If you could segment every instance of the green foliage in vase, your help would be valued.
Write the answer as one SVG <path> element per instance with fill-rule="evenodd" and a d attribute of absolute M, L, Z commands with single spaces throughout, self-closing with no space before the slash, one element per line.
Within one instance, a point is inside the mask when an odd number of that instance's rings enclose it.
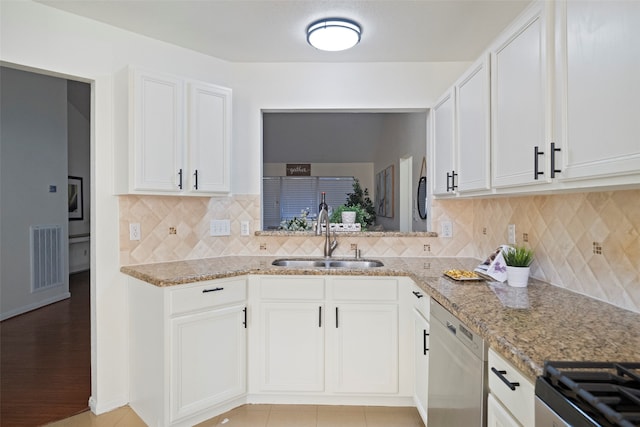
<path fill-rule="evenodd" d="M 351 206 L 341 205 L 334 210 L 330 218 L 330 223 L 342 223 L 342 212 L 355 212 L 356 216 L 355 223 L 361 223 L 361 230 L 366 230 L 366 223 L 367 213 L 362 207 L 358 206 Z"/>
<path fill-rule="evenodd" d="M 523 246 L 516 246 L 510 249 L 502 251 L 503 256 L 507 265 L 507 266 L 518 267 L 528 267 L 532 264 L 534 251 Z"/>
<path fill-rule="evenodd" d="M 360 207 L 362 212 L 362 217 L 358 219 L 358 213 L 356 214 L 357 218 L 355 222 L 359 222 L 364 229 L 375 224 L 376 216 L 376 212 L 373 203 L 369 197 L 368 189 L 362 189 L 360 185 L 359 180 L 355 177 L 353 185 L 353 192 L 348 194 L 345 206 L 350 207 Z"/>

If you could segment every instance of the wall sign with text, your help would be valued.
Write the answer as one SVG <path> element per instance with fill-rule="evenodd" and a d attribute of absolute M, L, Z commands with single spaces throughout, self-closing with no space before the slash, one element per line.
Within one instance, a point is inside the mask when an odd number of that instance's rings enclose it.
<path fill-rule="evenodd" d="M 311 164 L 286 164 L 286 176 L 311 176 Z"/>

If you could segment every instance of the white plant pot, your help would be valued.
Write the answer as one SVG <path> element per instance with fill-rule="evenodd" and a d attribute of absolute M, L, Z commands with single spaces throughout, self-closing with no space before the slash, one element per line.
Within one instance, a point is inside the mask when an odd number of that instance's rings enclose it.
<path fill-rule="evenodd" d="M 509 286 L 516 287 L 526 287 L 528 284 L 528 280 L 530 272 L 530 267 L 519 267 L 507 266 L 507 281 Z"/>
<path fill-rule="evenodd" d="M 351 224 L 355 223 L 356 216 L 356 212 L 352 211 L 345 211 L 341 213 L 342 221 L 342 223 L 347 224 Z"/>

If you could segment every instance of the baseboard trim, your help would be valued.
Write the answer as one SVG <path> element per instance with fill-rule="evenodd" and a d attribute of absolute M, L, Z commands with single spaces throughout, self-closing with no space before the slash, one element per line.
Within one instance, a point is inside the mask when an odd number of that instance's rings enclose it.
<path fill-rule="evenodd" d="M 69 291 L 54 297 L 23 306 L 0 314 L 0 321 L 3 321 L 12 317 L 14 317 L 45 306 L 57 302 L 70 298 L 71 295 Z"/>

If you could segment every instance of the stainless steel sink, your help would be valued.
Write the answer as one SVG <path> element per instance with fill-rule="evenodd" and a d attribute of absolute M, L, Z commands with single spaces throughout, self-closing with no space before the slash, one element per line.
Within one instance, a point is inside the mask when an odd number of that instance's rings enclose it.
<path fill-rule="evenodd" d="M 293 258 L 291 259 L 279 259 L 272 262 L 274 266 L 305 268 L 335 268 L 362 269 L 381 267 L 385 265 L 382 262 L 377 260 L 343 259 L 298 259 Z"/>

